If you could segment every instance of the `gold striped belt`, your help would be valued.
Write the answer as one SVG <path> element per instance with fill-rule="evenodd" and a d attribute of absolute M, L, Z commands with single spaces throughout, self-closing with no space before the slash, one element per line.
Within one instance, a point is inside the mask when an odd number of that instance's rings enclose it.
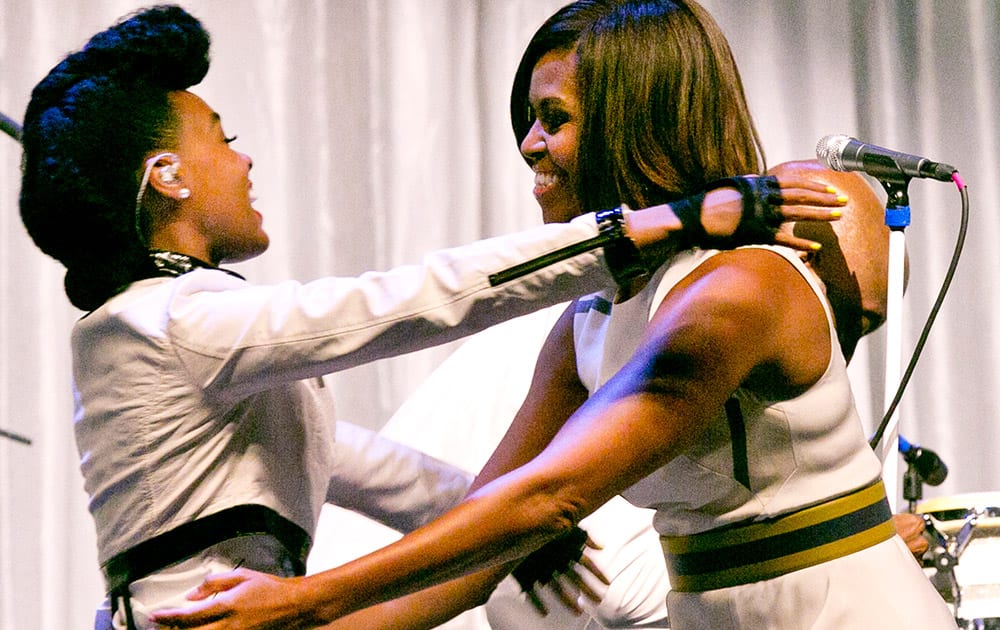
<path fill-rule="evenodd" d="M 665 556 L 672 589 L 683 592 L 695 592 L 729 587 L 769 579 L 857 552 L 889 539 L 896 533 L 882 480 L 842 497 L 767 521 L 715 530 L 688 536 L 661 536 L 661 542 Z"/>

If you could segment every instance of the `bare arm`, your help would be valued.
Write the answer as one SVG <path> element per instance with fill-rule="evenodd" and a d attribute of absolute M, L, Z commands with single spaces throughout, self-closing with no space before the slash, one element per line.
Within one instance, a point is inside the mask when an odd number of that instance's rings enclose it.
<path fill-rule="evenodd" d="M 485 570 L 419 591 L 410 595 L 355 612 L 328 625 L 320 626 L 325 630 L 356 630 L 360 628 L 377 628 L 381 630 L 431 630 L 452 619 L 461 613 L 474 607 L 484 604 L 497 585 L 506 575 L 505 571 Z"/>
<path fill-rule="evenodd" d="M 572 343 L 574 303 L 564 311 L 548 336 L 537 361 L 531 386 L 523 404 L 502 440 L 475 480 L 470 492 L 529 461 L 544 449 L 572 413 L 586 400 L 587 392 L 577 377 Z M 502 579 L 508 575 L 515 563 L 508 563 L 470 574 L 398 599 L 353 613 L 323 628 L 339 628 L 376 627 L 386 630 L 432 628 L 471 608 L 483 604 Z M 544 414 L 538 413 L 541 408 L 549 411 Z"/>
<path fill-rule="evenodd" d="M 472 484 L 470 493 L 502 475 L 530 461 L 546 447 L 573 412 L 586 401 L 587 391 L 577 377 L 573 347 L 573 317 L 576 306 L 574 301 L 563 313 L 554 325 L 539 354 L 531 385 L 523 403 L 503 438 Z"/>

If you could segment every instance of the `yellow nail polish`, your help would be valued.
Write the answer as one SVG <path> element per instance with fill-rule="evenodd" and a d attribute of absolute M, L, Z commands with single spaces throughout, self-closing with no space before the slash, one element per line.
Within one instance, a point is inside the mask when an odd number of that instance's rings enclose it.
<path fill-rule="evenodd" d="M 838 193 L 837 189 L 832 186 L 827 186 L 825 191 L 831 194 L 836 194 Z"/>
<path fill-rule="evenodd" d="M 829 215 L 833 218 L 840 218 L 843 214 L 841 210 L 832 210 Z"/>
<path fill-rule="evenodd" d="M 819 243 L 811 243 L 809 248 L 813 251 L 818 251 L 822 249 L 822 245 Z"/>
<path fill-rule="evenodd" d="M 849 198 L 845 195 L 838 195 L 837 200 L 838 203 L 846 204 L 848 202 Z"/>

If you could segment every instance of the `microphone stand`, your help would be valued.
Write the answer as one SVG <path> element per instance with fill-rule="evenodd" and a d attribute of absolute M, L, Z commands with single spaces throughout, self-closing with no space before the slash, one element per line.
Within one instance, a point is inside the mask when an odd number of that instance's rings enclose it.
<path fill-rule="evenodd" d="M 890 231 L 887 299 L 884 408 L 888 410 L 892 404 L 901 377 L 902 335 L 902 310 L 905 273 L 905 229 L 910 223 L 910 209 L 907 189 L 910 178 L 904 178 L 901 182 L 886 180 L 881 181 L 888 195 L 884 220 Z M 891 510 L 896 511 L 898 491 L 898 459 L 896 455 L 899 430 L 899 411 L 895 410 L 875 451 L 883 463 L 883 478 Z"/>
<path fill-rule="evenodd" d="M 21 435 L 0 428 L 0 436 L 26 445 L 30 445 L 31 441 L 30 439 Z"/>
<path fill-rule="evenodd" d="M 0 131 L 2 131 L 20 143 L 22 135 L 22 128 L 17 122 L 0 112 Z M 0 437 L 9 439 L 22 444 L 31 445 L 31 440 L 21 435 L 0 428 Z"/>
<path fill-rule="evenodd" d="M 924 482 L 914 462 L 909 462 L 903 476 L 903 499 L 908 502 L 908 512 L 912 514 L 916 512 L 918 502 L 923 499 L 923 486 Z"/>
<path fill-rule="evenodd" d="M 986 514 L 984 510 L 976 508 L 967 515 L 959 529 L 952 534 L 942 532 L 933 512 L 921 514 L 925 527 L 924 535 L 928 540 L 929 548 L 921 560 L 922 567 L 935 569 L 935 573 L 929 576 L 930 580 L 941 595 L 954 606 L 954 616 L 960 628 L 981 627 L 968 625 L 961 619 L 962 589 L 955 571 L 962 554 L 971 541 L 974 532 L 980 518 Z M 899 440 L 899 450 L 907 464 L 903 479 L 903 498 L 909 502 L 909 513 L 917 514 L 917 504 L 923 497 L 923 484 L 939 485 L 947 475 L 947 470 L 933 453 L 924 452 L 920 447 L 911 444 L 900 435 Z M 922 466 L 920 461 L 931 454 L 935 463 L 933 469 L 928 469 L 926 463 Z"/>
<path fill-rule="evenodd" d="M 22 128 L 17 122 L 0 112 L 0 131 L 2 131 L 17 141 L 21 143 L 22 132 Z"/>

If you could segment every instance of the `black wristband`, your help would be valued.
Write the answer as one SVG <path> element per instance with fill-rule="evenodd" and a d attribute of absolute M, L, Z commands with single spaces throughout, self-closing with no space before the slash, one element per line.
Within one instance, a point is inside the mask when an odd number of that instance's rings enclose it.
<path fill-rule="evenodd" d="M 636 246 L 626 234 L 623 210 L 628 210 L 627 206 L 623 205 L 616 208 L 597 212 L 595 217 L 601 236 L 605 238 L 603 247 L 605 256 L 605 260 L 611 274 L 619 286 L 626 286 L 630 280 L 649 273 Z"/>

